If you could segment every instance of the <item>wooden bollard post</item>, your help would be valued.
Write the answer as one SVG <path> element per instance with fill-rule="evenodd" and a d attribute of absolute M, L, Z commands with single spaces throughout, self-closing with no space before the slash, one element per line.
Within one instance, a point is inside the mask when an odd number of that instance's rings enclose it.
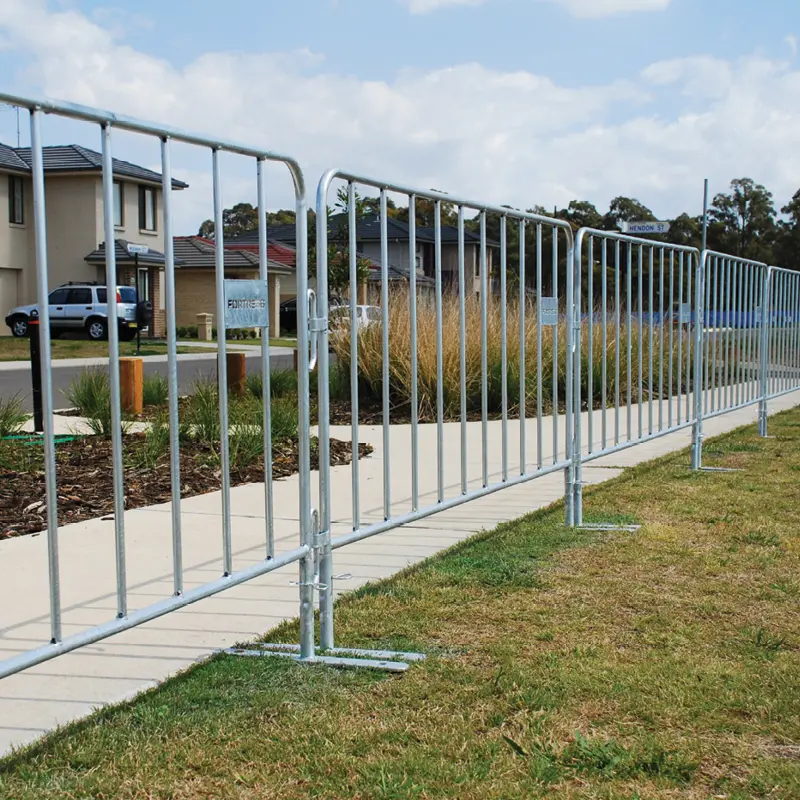
<path fill-rule="evenodd" d="M 229 392 L 233 394 L 242 395 L 246 392 L 246 357 L 244 352 L 226 352 L 227 376 L 227 383 Z"/>
<path fill-rule="evenodd" d="M 136 415 L 141 414 L 143 410 L 143 360 L 139 358 L 121 358 L 119 362 L 120 366 L 121 404 L 123 412 Z"/>

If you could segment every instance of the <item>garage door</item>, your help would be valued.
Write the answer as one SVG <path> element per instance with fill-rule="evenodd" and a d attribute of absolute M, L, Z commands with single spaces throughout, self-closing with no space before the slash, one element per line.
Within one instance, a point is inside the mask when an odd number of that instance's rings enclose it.
<path fill-rule="evenodd" d="M 19 271 L 10 269 L 0 268 L 0 325 L 2 319 L 8 311 L 18 305 L 18 279 Z"/>

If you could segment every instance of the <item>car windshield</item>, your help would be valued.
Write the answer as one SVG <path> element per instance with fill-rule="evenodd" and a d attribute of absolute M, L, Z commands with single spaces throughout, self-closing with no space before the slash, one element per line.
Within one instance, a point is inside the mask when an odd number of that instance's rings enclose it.
<path fill-rule="evenodd" d="M 137 293 L 135 287 L 119 287 L 118 290 L 122 303 L 131 304 L 137 304 Z"/>

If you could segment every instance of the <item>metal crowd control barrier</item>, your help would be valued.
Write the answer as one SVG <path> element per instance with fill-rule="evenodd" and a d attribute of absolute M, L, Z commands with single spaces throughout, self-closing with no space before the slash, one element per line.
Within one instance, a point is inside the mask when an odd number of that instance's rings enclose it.
<path fill-rule="evenodd" d="M 762 397 L 762 365 L 765 354 L 763 337 L 768 328 L 764 307 L 768 291 L 769 273 L 765 264 L 712 251 L 704 251 L 698 277 L 701 287 L 697 300 L 696 314 L 703 324 L 697 328 L 695 346 L 695 422 L 692 463 L 693 469 L 702 469 L 703 420 L 758 403 Z"/>
<path fill-rule="evenodd" d="M 581 229 L 576 236 L 574 294 L 575 313 L 574 406 L 575 423 L 573 507 L 575 525 L 582 525 L 582 465 L 607 455 L 694 425 L 695 412 L 691 399 L 692 366 L 697 318 L 693 305 L 697 298 L 696 277 L 700 256 L 698 249 L 641 239 L 607 231 Z"/>
<path fill-rule="evenodd" d="M 349 261 L 349 321 L 331 334 L 327 323 L 329 290 L 328 255 L 331 239 L 327 225 L 317 224 L 317 276 L 321 318 L 315 327 L 319 340 L 320 526 L 320 634 L 322 648 L 333 647 L 333 550 L 501 490 L 561 470 L 571 483 L 572 382 L 565 378 L 563 416 L 559 415 L 561 364 L 567 377 L 572 372 L 572 270 L 560 267 L 559 252 L 572 264 L 574 238 L 568 222 L 335 170 L 323 175 L 317 194 L 317 220 L 327 220 L 329 187 L 337 178 L 347 185 L 340 251 Z M 353 457 L 350 513 L 340 515 L 351 531 L 334 535 L 329 450 L 329 343 L 339 337 L 338 353 L 349 363 Z M 359 360 L 364 342 L 380 353 L 383 476 L 382 507 L 372 521 L 362 508 L 358 460 L 359 424 Z M 357 314 L 359 242 L 356 185 L 380 192 L 379 247 L 381 321 L 372 327 L 363 327 Z M 409 263 L 408 297 L 389 292 L 388 193 L 402 196 L 408 201 L 407 254 L 397 253 L 394 260 Z M 390 435 L 392 407 L 398 386 L 407 387 L 410 413 L 409 497 L 397 498 L 393 486 L 394 453 L 400 449 L 397 435 Z M 433 232 L 423 230 L 433 247 L 433 299 L 421 296 L 416 269 L 418 246 L 424 235 L 417 226 L 417 201 L 433 205 Z M 435 447 L 420 416 L 420 321 L 423 317 L 427 348 L 435 348 L 435 376 L 425 376 L 435 388 L 435 402 L 429 403 L 435 423 Z M 491 422 L 488 407 L 489 348 L 499 348 L 500 402 L 498 473 L 490 471 Z M 457 423 L 445 425 L 444 349 L 443 318 L 449 311 L 458 350 L 458 381 L 448 385 L 447 405 Z M 522 291 L 516 305 L 509 305 L 508 229 L 517 225 L 520 241 L 518 287 L 535 286 L 535 301 Z M 481 439 L 471 448 L 480 452 L 480 475 L 471 480 L 468 468 L 468 414 L 479 406 Z M 446 204 L 457 209 L 456 251 L 444 262 L 442 208 Z M 475 270 L 467 256 L 466 211 L 478 213 L 477 232 L 469 242 L 478 249 L 478 298 L 472 289 Z M 477 339 L 480 343 L 479 400 L 467 392 L 476 377 L 467 361 L 467 347 Z M 499 250 L 499 298 L 489 297 L 490 248 Z M 520 417 L 518 451 L 511 467 L 510 404 L 516 404 Z M 427 497 L 418 475 L 435 460 L 435 489 Z M 487 219 L 491 216 L 499 226 L 499 244 L 487 238 Z M 445 461 L 448 453 L 458 453 L 457 465 L 449 485 Z M 509 307 L 512 311 L 517 341 L 509 342 Z M 407 337 L 410 347 L 401 353 L 393 340 Z M 526 240 L 534 249 L 533 263 L 526 263 Z M 513 394 L 509 388 L 509 376 L 519 376 Z M 489 341 L 490 329 L 499 330 L 499 340 Z M 535 448 L 528 448 L 528 437 L 535 437 Z M 528 432 L 528 409 L 533 424 Z M 551 388 L 543 397 L 543 385 Z"/>
<path fill-rule="evenodd" d="M 762 401 L 760 418 L 762 435 L 767 436 L 767 418 L 768 400 L 800 389 L 800 272 L 770 266 L 768 270 L 769 286 L 764 306 L 767 310 L 764 316 L 768 324 L 768 331 L 765 335 L 764 349 L 767 354 L 761 376 Z"/>
<path fill-rule="evenodd" d="M 82 106 L 1 95 L 0 101 L 29 111 L 33 181 L 37 299 L 42 331 L 50 331 L 46 201 L 41 125 L 43 115 L 50 114 L 96 125 L 101 138 L 107 297 L 115 297 L 117 282 L 115 243 L 113 133 L 120 130 L 157 138 L 161 146 L 165 272 L 165 312 L 167 323 L 172 512 L 172 554 L 173 596 L 131 612 L 128 607 L 121 410 L 120 405 L 119 353 L 116 303 L 108 303 L 109 372 L 111 396 L 116 574 L 116 618 L 69 636 L 63 636 L 59 557 L 59 544 L 50 337 L 42 336 L 42 394 L 44 414 L 44 443 L 51 642 L 0 662 L 0 678 L 139 625 L 294 562 L 300 562 L 300 605 L 304 623 L 301 639 L 301 658 L 313 657 L 313 549 L 310 502 L 309 370 L 299 370 L 300 540 L 297 548 L 277 556 L 274 551 L 269 412 L 269 338 L 264 336 L 262 356 L 265 415 L 266 488 L 265 561 L 235 572 L 231 544 L 230 484 L 227 399 L 224 285 L 224 238 L 219 157 L 222 152 L 250 158 L 258 183 L 258 209 L 266 209 L 265 162 L 285 163 L 293 180 L 297 218 L 297 290 L 305 295 L 307 276 L 307 215 L 303 173 L 294 159 L 264 150 L 186 132 Z M 222 532 L 222 577 L 186 591 L 183 582 L 177 358 L 175 314 L 175 268 L 173 232 L 171 145 L 174 141 L 208 149 L 213 170 L 218 336 L 218 367 L 223 519 Z M 302 303 L 298 307 L 298 342 L 302 364 L 307 364 L 307 315 Z M 259 215 L 260 278 L 267 281 L 266 215 Z"/>

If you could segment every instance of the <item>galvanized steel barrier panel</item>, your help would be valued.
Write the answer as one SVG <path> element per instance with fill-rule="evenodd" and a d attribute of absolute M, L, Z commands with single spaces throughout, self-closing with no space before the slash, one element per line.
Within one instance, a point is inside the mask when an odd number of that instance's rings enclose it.
<path fill-rule="evenodd" d="M 697 312 L 703 323 L 697 332 L 695 367 L 695 404 L 696 424 L 694 433 L 692 467 L 699 470 L 702 464 L 703 420 L 760 402 L 766 328 L 764 310 L 768 289 L 768 270 L 765 264 L 712 251 L 704 251 L 698 276 L 701 286 Z"/>
<path fill-rule="evenodd" d="M 697 275 L 700 258 L 699 250 L 610 232 L 584 228 L 576 235 L 574 292 L 575 348 L 573 388 L 575 422 L 573 507 L 575 524 L 582 525 L 582 464 L 692 425 L 697 414 L 691 401 L 692 368 L 697 326 Z"/>
<path fill-rule="evenodd" d="M 323 176 L 317 194 L 317 268 L 319 323 L 315 325 L 319 342 L 320 534 L 322 541 L 319 566 L 321 647 L 333 647 L 333 550 L 546 474 L 572 470 L 572 327 L 572 230 L 567 222 L 335 170 Z M 329 361 L 328 258 L 328 198 L 331 185 L 337 179 L 346 184 L 346 255 L 349 260 L 348 315 L 344 333 L 337 331 L 339 355 L 349 362 L 351 409 L 350 435 L 353 451 L 350 506 L 345 514 L 335 515 L 331 506 Z M 376 349 L 380 330 L 381 431 L 383 468 L 382 505 L 378 518 L 370 520 L 362 508 L 358 459 L 360 358 L 364 358 L 362 343 L 367 338 Z M 357 305 L 359 249 L 356 185 L 379 191 L 380 324 L 366 328 L 359 324 Z M 424 344 L 435 349 L 435 417 L 436 461 L 435 489 L 419 485 L 420 461 L 419 351 L 421 315 L 435 327 L 435 341 Z M 408 202 L 408 297 L 389 292 L 388 196 L 391 192 Z M 410 412 L 408 495 L 398 499 L 392 492 L 393 467 L 392 452 L 400 450 L 399 435 L 390 433 L 394 387 L 407 381 Z M 468 338 L 480 340 L 480 423 L 480 445 L 480 474 L 471 480 L 468 467 L 470 444 L 467 349 Z M 499 469 L 495 475 L 490 471 L 489 370 L 489 317 L 499 325 L 500 372 Z M 433 299 L 420 298 L 416 268 L 418 237 L 416 202 L 433 203 Z M 457 305 L 458 367 L 457 405 L 448 390 L 448 406 L 458 408 L 453 428 L 445 424 L 443 313 Z M 457 207 L 457 274 L 443 281 L 442 204 Z M 466 288 L 474 273 L 466 270 L 466 212 L 478 214 L 479 288 L 477 301 Z M 508 229 L 518 225 L 520 243 L 518 287 L 533 286 L 533 297 L 521 290 L 516 305 L 509 305 Z M 490 298 L 488 249 L 496 245 L 499 257 L 498 299 Z M 518 458 L 510 458 L 509 429 L 512 403 L 523 420 L 518 426 Z M 396 320 L 408 318 L 408 357 L 397 359 L 392 338 L 406 335 Z M 488 241 L 486 220 L 490 216 L 498 218 L 499 243 Z M 517 363 L 518 385 L 509 390 L 509 362 Z M 512 311 L 517 341 L 508 341 L 509 307 Z M 526 261 L 526 232 L 535 257 Z M 349 532 L 334 533 L 335 523 L 351 528 Z M 459 429 L 449 450 L 444 442 Z M 447 460 L 455 466 L 448 476 Z M 526 420 L 536 421 L 529 432 Z M 558 389 L 564 375 L 563 395 Z M 535 449 L 527 441 L 535 437 Z"/>
<path fill-rule="evenodd" d="M 263 562 L 235 571 L 231 544 L 230 472 L 229 427 L 227 398 L 224 281 L 224 240 L 220 154 L 227 153 L 251 159 L 258 192 L 260 279 L 268 279 L 266 215 L 267 200 L 264 168 L 267 161 L 284 163 L 293 181 L 297 219 L 297 291 L 306 295 L 307 221 L 304 177 L 298 163 L 291 158 L 248 146 L 182 131 L 78 105 L 0 95 L 0 101 L 29 111 L 33 181 L 37 299 L 42 335 L 42 384 L 51 642 L 0 663 L 0 678 L 159 617 L 296 561 L 300 563 L 300 603 L 305 623 L 301 639 L 301 656 L 313 656 L 313 547 L 309 479 L 309 399 L 307 312 L 302 303 L 298 307 L 298 340 L 301 367 L 299 377 L 300 542 L 296 548 L 277 556 L 274 547 L 270 442 L 269 336 L 262 337 L 265 470 L 265 549 Z M 173 596 L 131 612 L 128 606 L 123 460 L 117 316 L 116 303 L 108 302 L 109 375 L 111 395 L 116 581 L 116 618 L 69 636 L 63 636 L 59 556 L 58 504 L 53 413 L 54 409 L 51 364 L 48 267 L 46 194 L 41 126 L 45 114 L 77 120 L 96 126 L 101 142 L 107 298 L 115 297 L 117 285 L 115 243 L 113 137 L 116 130 L 140 134 L 160 140 L 161 155 L 165 260 L 165 310 L 167 325 L 172 512 L 171 517 Z M 222 484 L 221 578 L 185 591 L 182 540 L 175 292 L 171 150 L 173 141 L 207 149 L 213 174 L 213 200 L 216 235 L 216 302 L 218 335 L 218 370 L 221 480 Z"/>
<path fill-rule="evenodd" d="M 774 398 L 796 390 L 800 388 L 800 273 L 790 270 L 770 266 L 768 299 L 766 303 L 769 332 L 767 339 L 767 369 L 764 378 L 763 392 L 765 399 Z"/>

